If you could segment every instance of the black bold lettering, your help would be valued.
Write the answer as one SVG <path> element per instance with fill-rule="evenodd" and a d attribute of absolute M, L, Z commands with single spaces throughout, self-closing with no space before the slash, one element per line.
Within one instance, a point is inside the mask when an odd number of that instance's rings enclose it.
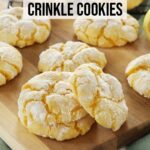
<path fill-rule="evenodd" d="M 30 9 L 34 7 L 34 4 L 33 3 L 29 3 L 28 6 L 28 15 L 33 16 L 34 14 L 34 10 L 30 11 L 32 10 Z"/>
<path fill-rule="evenodd" d="M 122 3 L 117 3 L 117 6 L 116 4 L 118 11 L 115 13 L 119 16 L 121 16 L 123 13 L 122 7 Z"/>

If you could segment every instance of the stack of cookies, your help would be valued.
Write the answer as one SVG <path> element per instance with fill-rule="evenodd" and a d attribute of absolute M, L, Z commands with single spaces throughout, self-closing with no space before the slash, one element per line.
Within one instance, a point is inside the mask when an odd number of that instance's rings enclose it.
<path fill-rule="evenodd" d="M 90 47 L 88 44 L 104 48 L 109 48 L 117 46 L 122 46 L 134 41 L 138 38 L 139 24 L 137 20 L 128 14 L 127 19 L 113 20 L 107 19 L 109 20 L 76 19 L 73 26 L 76 37 L 86 43 L 69 41 L 65 43 L 58 43 L 51 46 L 39 55 L 38 69 L 41 74 L 35 76 L 22 86 L 21 92 L 18 101 L 18 114 L 21 122 L 30 132 L 45 137 L 49 137 L 61 141 L 71 139 L 88 132 L 94 123 L 95 122 L 104 127 L 116 131 L 120 129 L 120 128 L 126 120 L 128 115 L 128 108 L 125 101 L 121 83 L 112 75 L 104 73 L 103 69 L 106 65 L 107 61 L 104 53 L 94 47 Z M 21 72 L 23 65 L 21 53 L 15 48 L 13 46 L 21 48 L 38 43 L 43 43 L 49 37 L 51 30 L 51 25 L 50 20 L 24 20 L 22 16 L 23 15 L 22 8 L 17 7 L 15 8 L 11 8 L 0 12 L 0 42 L 0 68 L 0 85 L 4 84 L 8 81 L 14 78 L 17 74 Z M 130 63 L 126 69 L 126 73 L 128 80 L 130 86 L 142 95 L 149 98 L 149 87 L 144 86 L 144 82 L 149 82 L 150 75 L 149 71 L 150 65 L 150 55 L 149 54 L 140 57 Z M 143 85 L 139 88 L 138 84 Z M 146 25 L 145 29 L 149 28 Z M 148 19 L 145 20 L 146 24 Z M 134 6 L 128 6 L 129 8 Z"/>
<path fill-rule="evenodd" d="M 38 66 L 39 72 L 43 72 L 43 73 L 34 77 L 25 84 L 22 88 L 18 102 L 19 110 L 19 117 L 23 125 L 29 129 L 29 131 L 41 136 L 45 137 L 49 137 L 60 141 L 65 140 L 71 139 L 84 134 L 89 131 L 92 125 L 95 121 L 102 126 L 108 128 L 112 129 L 114 131 L 118 130 L 125 121 L 126 121 L 128 113 L 128 109 L 125 102 L 121 84 L 116 78 L 111 75 L 104 73 L 102 69 L 106 66 L 106 59 L 104 54 L 97 49 L 86 44 L 81 42 L 75 42 L 69 41 L 65 43 L 58 43 L 50 47 L 46 50 L 41 53 Z"/>

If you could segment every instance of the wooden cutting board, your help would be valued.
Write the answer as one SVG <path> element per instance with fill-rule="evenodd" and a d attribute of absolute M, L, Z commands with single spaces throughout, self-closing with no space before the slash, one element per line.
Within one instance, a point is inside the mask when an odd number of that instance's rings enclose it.
<path fill-rule="evenodd" d="M 127 45 L 123 47 L 108 49 L 101 49 L 106 55 L 108 62 L 104 72 L 110 73 L 115 76 L 121 81 L 124 91 L 125 96 L 129 110 L 129 114 L 128 118 L 126 122 L 119 131 L 115 132 L 104 128 L 95 123 L 90 131 L 85 135 L 72 140 L 67 141 L 63 142 L 59 142 L 46 138 L 42 138 L 34 135 L 28 132 L 20 123 L 17 116 L 17 101 L 19 94 L 21 86 L 32 77 L 38 73 L 37 69 L 37 65 L 40 53 L 51 45 L 57 42 L 64 42 L 70 40 L 76 40 L 74 35 L 72 26 L 73 20 L 52 20 L 52 32 L 50 37 L 45 43 L 41 44 L 36 44 L 32 46 L 26 48 L 20 49 L 24 59 L 24 67 L 22 73 L 13 80 L 9 82 L 4 86 L 0 87 L 0 137 L 14 150 L 79 150 L 98 150 L 102 149 L 107 150 L 115 150 L 120 147 L 129 143 L 148 132 L 150 132 L 150 100 L 146 99 L 139 95 L 128 86 L 125 76 L 124 72 L 125 68 L 130 61 L 140 55 L 150 52 L 150 42 L 147 41 L 142 30 L 140 33 L 139 39 L 135 42 Z"/>

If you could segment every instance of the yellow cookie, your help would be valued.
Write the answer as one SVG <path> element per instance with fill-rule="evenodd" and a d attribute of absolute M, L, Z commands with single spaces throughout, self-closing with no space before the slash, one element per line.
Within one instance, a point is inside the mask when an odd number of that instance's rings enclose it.
<path fill-rule="evenodd" d="M 148 39 L 150 40 L 150 9 L 145 16 L 144 21 L 144 25 L 143 23 L 145 33 Z"/>
<path fill-rule="evenodd" d="M 22 18 L 23 12 L 23 8 L 19 7 L 15 7 L 13 8 L 7 9 L 0 12 L 0 41 L 6 42 L 10 44 L 21 48 L 31 45 L 35 43 L 42 43 L 47 40 L 51 31 L 51 24 L 49 20 L 27 20 Z"/>
<path fill-rule="evenodd" d="M 140 5 L 144 0 L 127 0 L 127 9 L 129 10 L 134 8 Z"/>
<path fill-rule="evenodd" d="M 23 65 L 22 61 L 22 57 L 19 51 L 15 48 L 5 43 L 1 42 L 0 43 L 0 86 L 6 84 L 6 81 L 8 81 L 14 78 L 17 74 L 21 72 Z"/>
<path fill-rule="evenodd" d="M 101 69 L 95 64 L 84 64 L 82 65 L 76 69 L 71 79 L 72 84 L 74 92 L 76 95 L 80 103 L 83 107 L 96 121 L 97 122 L 104 127 L 109 128 L 110 128 L 114 131 L 118 130 L 121 126 L 126 120 L 128 112 L 128 107 L 127 109 L 126 103 L 124 99 L 124 96 L 120 82 L 114 77 L 111 75 L 103 73 Z"/>
<path fill-rule="evenodd" d="M 48 50 L 44 51 L 40 54 L 39 65 L 38 63 L 38 68 L 40 72 L 49 71 L 66 71 L 71 72 L 75 70 L 75 68 L 76 68 L 82 64 L 89 63 L 95 63 L 101 67 L 103 69 L 106 64 L 106 59 L 104 53 L 101 52 L 97 49 L 93 47 L 89 47 L 86 43 L 67 41 L 69 42 L 63 43 L 58 43 L 52 46 L 50 46 Z"/>
<path fill-rule="evenodd" d="M 76 19 L 74 23 L 74 31 L 78 39 L 86 43 L 96 46 L 106 48 L 114 47 L 115 46 L 122 46 L 126 44 L 134 41 L 138 38 L 139 24 L 137 20 L 131 16 L 129 15 L 127 15 L 127 19 L 115 20 L 105 20 L 101 19 L 97 20 L 91 19 Z"/>
<path fill-rule="evenodd" d="M 144 55 L 143 55 L 135 59 L 129 63 L 126 69 L 126 74 L 129 85 L 137 92 L 141 95 L 142 95 L 147 98 L 150 98 L 150 54 L 146 54 Z"/>
<path fill-rule="evenodd" d="M 49 137 L 56 140 L 61 141 L 74 138 L 80 135 L 84 135 L 85 133 L 89 131 L 94 121 L 86 112 L 78 102 L 72 90 L 71 85 L 69 79 L 73 74 L 69 72 L 49 72 L 45 72 L 41 74 L 34 77 L 26 83 L 23 87 L 19 97 L 18 104 L 19 110 L 18 114 L 21 122 L 31 132 L 44 137 Z"/>

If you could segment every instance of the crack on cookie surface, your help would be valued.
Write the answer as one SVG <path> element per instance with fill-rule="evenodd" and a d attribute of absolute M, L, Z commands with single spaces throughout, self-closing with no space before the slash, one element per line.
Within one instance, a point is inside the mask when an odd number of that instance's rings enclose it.
<path fill-rule="evenodd" d="M 24 125 L 25 126 L 32 132 L 39 135 L 54 138 L 58 140 L 63 140 L 76 137 L 76 136 L 81 135 L 89 130 L 91 126 L 94 122 L 90 117 L 77 102 L 76 98 L 72 92 L 71 86 L 68 80 L 69 77 L 70 79 L 71 73 L 47 72 L 33 78 L 26 83 L 23 87 L 18 102 L 19 110 L 20 114 L 19 115 L 20 119 Z M 41 133 L 35 129 L 32 130 L 32 123 L 38 126 L 39 123 L 34 120 L 34 116 L 29 116 L 27 111 L 26 111 L 27 106 L 35 102 L 35 103 L 39 102 L 42 103 L 46 112 L 44 122 L 42 123 L 41 121 L 40 126 L 42 129 Z M 80 126 L 77 125 L 80 120 L 83 120 L 85 125 L 87 126 L 89 126 L 84 129 L 80 130 Z M 70 106 L 70 111 L 68 115 L 69 116 L 65 116 L 66 112 L 60 112 L 63 111 L 68 111 L 69 106 Z M 39 93 L 38 99 L 36 99 L 32 93 L 33 92 L 38 92 L 34 95 L 36 96 Z M 68 108 L 64 109 L 65 103 L 68 105 Z M 34 114 L 35 112 L 35 107 L 33 110 L 34 104 L 32 104 L 32 112 L 34 109 Z M 45 135 L 46 129 L 50 132 Z M 46 124 L 46 128 L 44 132 L 44 127 Z M 33 97 L 33 99 L 29 99 L 27 98 Z M 63 134 L 62 135 L 59 138 L 59 134 Z M 89 119 L 89 125 L 86 125 L 88 122 Z M 22 108 L 26 110 L 22 111 Z M 87 120 L 86 122 L 86 118 L 90 118 Z M 51 131 L 54 129 L 55 127 L 55 131 Z M 63 126 L 62 128 L 58 126 Z M 69 128 L 65 130 L 65 128 Z M 63 129 L 65 132 L 63 133 Z M 59 132 L 61 133 L 57 133 L 57 131 Z M 64 87 L 62 86 L 65 85 Z M 21 103 L 23 102 L 24 104 Z M 62 104 L 60 103 L 63 102 Z M 55 112 L 54 110 L 55 107 Z M 30 112 L 31 114 L 31 109 Z"/>
<path fill-rule="evenodd" d="M 97 20 L 84 19 L 81 21 L 80 19 L 76 19 L 74 23 L 74 30 L 76 35 L 78 39 L 85 42 L 86 43 L 96 46 L 107 48 L 109 47 L 110 48 L 116 46 L 122 46 L 128 43 L 128 42 L 132 42 L 136 40 L 137 38 L 139 27 L 138 21 L 136 19 L 129 15 L 127 15 L 127 19 L 126 20 L 120 19 L 121 23 L 122 24 L 118 27 L 118 31 L 116 33 L 117 40 L 109 35 L 108 36 L 106 35 L 108 26 L 110 31 L 111 28 L 112 32 L 114 31 L 113 27 L 110 28 L 109 25 L 111 25 L 111 20 L 106 20 L 104 25 L 102 25 L 102 24 L 104 20 L 98 20 L 101 21 L 101 24 L 97 22 Z M 126 29 L 130 30 L 130 34 L 129 35 L 125 34 L 126 32 L 124 28 L 126 27 Z M 98 34 L 96 37 L 94 31 L 97 30 Z M 130 40 L 130 35 L 132 32 L 132 37 Z M 93 32 L 92 34 L 91 28 L 93 28 Z M 119 24 L 118 22 L 114 20 L 114 22 L 118 23 Z M 99 28 L 97 27 L 99 24 Z M 129 36 L 128 38 L 125 36 Z M 132 26 L 132 31 L 131 29 Z M 134 31 L 135 28 L 135 33 Z M 85 25 L 86 23 L 86 27 Z M 95 24 L 95 28 L 94 26 Z"/>

